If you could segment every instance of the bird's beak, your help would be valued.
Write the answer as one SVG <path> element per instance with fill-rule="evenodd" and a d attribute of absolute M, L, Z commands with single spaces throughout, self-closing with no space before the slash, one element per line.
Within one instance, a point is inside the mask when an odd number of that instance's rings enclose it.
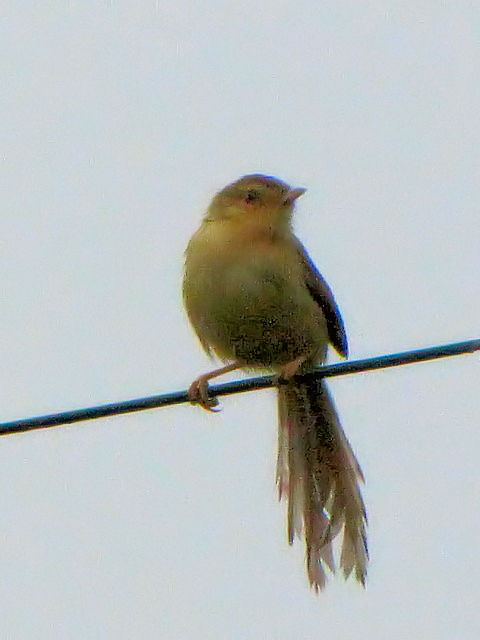
<path fill-rule="evenodd" d="M 293 188 L 288 191 L 285 197 L 285 199 L 284 203 L 287 205 L 292 205 L 295 200 L 301 196 L 306 192 L 306 188 L 296 187 L 298 188 Z"/>

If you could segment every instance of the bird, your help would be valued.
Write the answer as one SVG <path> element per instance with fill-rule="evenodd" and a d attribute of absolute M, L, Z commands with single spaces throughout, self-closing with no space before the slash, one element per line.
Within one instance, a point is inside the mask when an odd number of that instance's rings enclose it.
<path fill-rule="evenodd" d="M 248 371 L 270 371 L 277 377 L 278 427 L 277 480 L 279 499 L 286 499 L 288 543 L 304 536 L 306 568 L 310 585 L 317 593 L 325 587 L 327 575 L 336 573 L 333 540 L 343 532 L 338 566 L 346 579 L 352 574 L 365 587 L 368 559 L 366 531 L 367 515 L 360 488 L 364 476 L 341 425 L 333 400 L 322 377 L 302 375 L 325 361 L 329 344 L 344 358 L 348 357 L 348 344 L 344 324 L 331 289 L 294 233 L 292 221 L 295 204 L 306 188 L 292 187 L 274 176 L 252 173 L 232 182 L 215 194 L 198 229 L 191 238 L 186 248 L 183 284 L 183 298 L 188 318 L 205 352 L 225 365 L 199 376 L 191 384 L 188 391 L 189 400 L 210 411 L 217 411 L 218 400 L 209 396 L 208 380 L 237 369 Z"/>

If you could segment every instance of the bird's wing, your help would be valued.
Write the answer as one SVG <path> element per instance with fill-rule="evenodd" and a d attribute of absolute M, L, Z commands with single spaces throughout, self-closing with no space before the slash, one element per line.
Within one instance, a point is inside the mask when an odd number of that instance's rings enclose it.
<path fill-rule="evenodd" d="M 297 238 L 296 240 L 298 255 L 303 267 L 304 272 L 305 284 L 315 302 L 320 306 L 327 322 L 327 328 L 330 341 L 339 354 L 346 358 L 348 355 L 348 346 L 346 333 L 343 321 L 333 295 L 327 283 L 314 264 L 301 242 Z"/>

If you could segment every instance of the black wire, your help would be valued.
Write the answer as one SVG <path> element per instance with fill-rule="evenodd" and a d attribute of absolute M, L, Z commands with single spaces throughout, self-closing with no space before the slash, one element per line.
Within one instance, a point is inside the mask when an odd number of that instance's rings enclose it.
<path fill-rule="evenodd" d="M 86 408 L 13 421 L 0 424 L 0 435 L 22 432 L 127 413 L 184 403 L 189 402 L 187 391 L 174 392 Z M 322 366 L 305 375 L 301 378 L 320 377 L 332 377 L 413 363 L 428 360 L 474 352 L 480 349 L 480 339 L 473 340 L 387 355 L 377 357 Z M 264 376 L 245 380 L 226 383 L 210 387 L 210 395 L 214 397 L 238 393 L 275 386 L 279 383 L 275 376 Z"/>

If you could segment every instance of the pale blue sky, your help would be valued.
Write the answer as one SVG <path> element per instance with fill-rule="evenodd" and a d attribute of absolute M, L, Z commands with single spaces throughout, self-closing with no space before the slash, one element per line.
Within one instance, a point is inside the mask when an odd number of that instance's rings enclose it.
<path fill-rule="evenodd" d="M 0 10 L 1 122 L 0 126 L 1 420 L 12 419 L 183 388 L 210 365 L 186 323 L 180 296 L 183 249 L 215 190 L 246 172 L 263 171 L 309 189 L 297 206 L 296 230 L 335 292 L 344 317 L 354 358 L 479 337 L 480 65 L 480 8 L 476 2 L 371 2 L 255 1 L 5 2 Z M 478 532 L 480 528 L 479 426 L 480 406 L 478 356 L 463 357 L 338 379 L 330 383 L 347 433 L 365 472 L 371 559 L 367 590 L 334 578 L 319 598 L 308 591 L 301 545 L 287 546 L 283 511 L 275 492 L 276 421 L 273 391 L 226 398 L 220 416 L 182 406 L 0 439 L 1 524 L 0 636 L 10 639 L 317 639 L 477 638 L 480 632 Z"/>

